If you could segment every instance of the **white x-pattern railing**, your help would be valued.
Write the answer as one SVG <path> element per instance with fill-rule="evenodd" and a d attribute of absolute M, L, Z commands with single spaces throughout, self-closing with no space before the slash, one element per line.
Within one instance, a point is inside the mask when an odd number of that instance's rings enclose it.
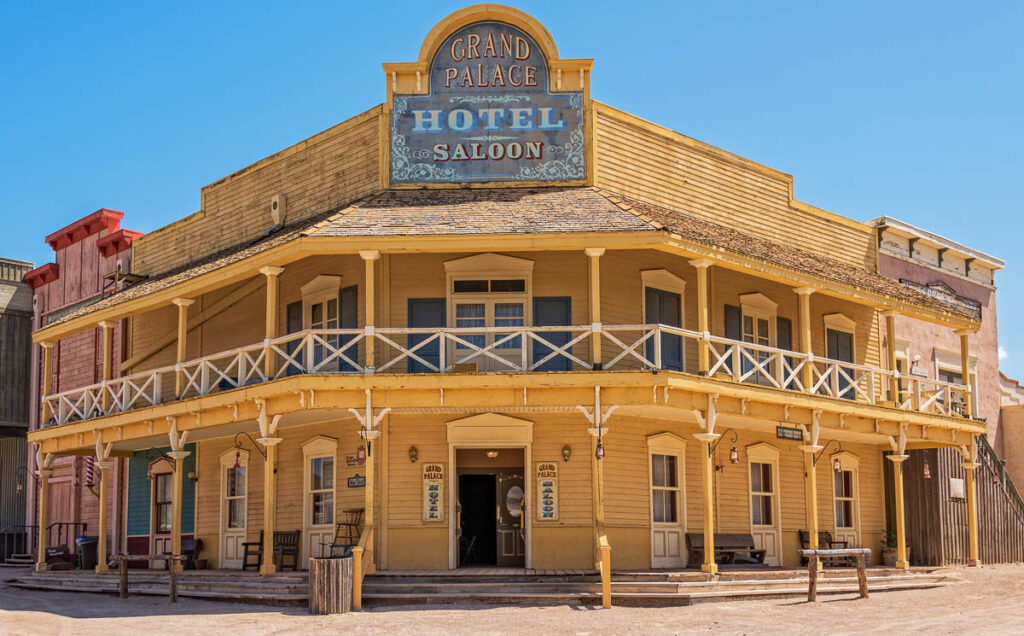
<path fill-rule="evenodd" d="M 596 335 L 601 340 L 604 360 L 599 369 L 673 369 L 696 373 L 698 348 L 707 347 L 709 377 L 872 404 L 885 402 L 892 378 L 899 382 L 899 394 L 892 404 L 902 409 L 944 415 L 959 415 L 970 396 L 969 387 L 726 338 L 664 325 L 594 325 L 578 326 L 539 326 L 475 328 L 383 328 L 306 330 L 254 344 L 44 397 L 54 425 L 252 385 L 296 374 L 339 373 L 386 373 L 475 371 L 520 373 L 553 370 L 594 370 L 589 347 Z M 375 366 L 366 366 L 366 343 L 374 340 Z"/>

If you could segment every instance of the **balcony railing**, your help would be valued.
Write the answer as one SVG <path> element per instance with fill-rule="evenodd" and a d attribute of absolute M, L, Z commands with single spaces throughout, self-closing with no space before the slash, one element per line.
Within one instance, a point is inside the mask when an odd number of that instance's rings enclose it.
<path fill-rule="evenodd" d="M 297 374 L 319 374 L 497 372 L 514 373 L 595 370 L 590 353 L 592 338 L 598 333 L 602 344 L 603 370 L 640 370 L 667 369 L 696 373 L 699 347 L 708 347 L 709 377 L 872 404 L 884 403 L 892 378 L 898 381 L 899 395 L 889 404 L 905 410 L 942 415 L 960 415 L 970 396 L 970 387 L 739 341 L 664 325 L 580 326 L 465 328 L 386 328 L 306 330 L 255 344 L 43 397 L 51 415 L 50 424 L 62 424 L 247 386 Z M 366 365 L 366 343 L 374 341 L 374 367 Z M 180 373 L 182 390 L 175 392 L 176 379 Z"/>

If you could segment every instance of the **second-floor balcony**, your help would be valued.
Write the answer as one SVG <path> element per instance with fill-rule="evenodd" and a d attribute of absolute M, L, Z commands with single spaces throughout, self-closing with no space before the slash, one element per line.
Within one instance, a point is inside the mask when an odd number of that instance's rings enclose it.
<path fill-rule="evenodd" d="M 597 373 L 617 371 L 664 371 L 705 376 L 717 381 L 752 384 L 774 390 L 799 393 L 942 416 L 962 416 L 971 398 L 971 387 L 660 324 L 608 325 L 595 324 L 582 326 L 528 326 L 464 328 L 401 328 L 309 329 L 240 347 L 42 397 L 51 426 L 170 403 L 303 374 L 320 374 Z"/>

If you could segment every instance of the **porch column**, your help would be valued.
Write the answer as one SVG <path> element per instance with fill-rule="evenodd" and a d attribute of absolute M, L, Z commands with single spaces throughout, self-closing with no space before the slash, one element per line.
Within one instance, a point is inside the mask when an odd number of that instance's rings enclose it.
<path fill-rule="evenodd" d="M 968 329 L 962 329 L 955 332 L 960 338 L 961 370 L 962 384 L 967 387 L 971 387 L 970 378 L 969 336 L 975 331 Z M 972 404 L 972 393 L 964 396 L 964 416 L 969 419 L 971 418 L 973 413 Z"/>
<path fill-rule="evenodd" d="M 52 469 L 40 467 L 36 472 L 40 483 L 37 521 L 38 523 L 38 538 L 36 571 L 47 571 L 46 556 L 47 547 L 48 503 L 48 490 L 49 488 L 48 479 L 53 473 Z"/>
<path fill-rule="evenodd" d="M 366 336 L 365 343 L 365 372 L 372 373 L 375 369 L 375 341 L 374 337 L 375 323 L 375 263 L 380 257 L 380 252 L 376 250 L 365 250 L 358 252 L 365 262 L 365 321 L 364 319 Z"/>
<path fill-rule="evenodd" d="M 704 561 L 700 569 L 705 573 L 716 574 L 718 569 L 714 556 L 714 510 L 713 487 L 714 469 L 711 455 L 714 442 L 721 436 L 716 433 L 698 433 L 693 436 L 702 442 L 701 453 L 701 463 L 703 479 L 703 505 L 704 527 Z"/>
<path fill-rule="evenodd" d="M 894 374 L 890 376 L 889 383 L 889 400 L 893 402 L 898 402 L 899 398 L 899 384 L 898 379 L 895 374 L 897 368 L 896 359 L 896 341 L 895 318 L 898 313 L 890 309 L 883 312 L 886 321 L 887 361 L 888 369 Z"/>
<path fill-rule="evenodd" d="M 266 277 L 266 302 L 265 325 L 265 339 L 269 340 L 277 337 L 278 333 L 279 313 L 279 277 L 285 268 L 272 266 L 265 266 L 258 271 Z M 265 349 L 264 358 L 264 374 L 268 379 L 272 379 L 276 373 L 276 358 L 268 344 Z"/>
<path fill-rule="evenodd" d="M 909 569 L 906 551 L 905 510 L 903 484 L 903 463 L 910 457 L 905 454 L 895 454 L 886 456 L 893 464 L 896 521 L 897 547 L 897 554 L 896 567 L 903 570 Z"/>
<path fill-rule="evenodd" d="M 275 478 L 277 446 L 282 440 L 281 438 L 262 438 L 256 439 L 266 449 L 266 460 L 264 466 L 264 510 L 262 560 L 260 571 L 261 575 L 275 574 L 276 566 L 273 560 L 276 501 L 276 482 Z"/>
<path fill-rule="evenodd" d="M 108 485 L 107 477 L 109 468 L 113 465 L 113 461 L 96 461 L 94 465 L 100 469 L 99 490 L 99 517 L 97 563 L 95 567 L 95 572 L 104 573 L 109 571 L 107 547 L 108 531 L 108 499 L 107 495 Z"/>
<path fill-rule="evenodd" d="M 964 462 L 963 467 L 967 477 L 964 481 L 964 487 L 967 491 L 967 565 L 974 567 L 981 565 L 981 560 L 978 556 L 978 497 L 977 488 L 974 483 L 974 471 L 978 468 L 978 464 L 974 462 Z"/>
<path fill-rule="evenodd" d="M 710 304 L 709 295 L 709 269 L 715 261 L 707 258 L 690 260 L 689 264 L 697 269 L 698 330 L 703 334 L 710 334 L 709 308 Z M 710 367 L 709 342 L 703 338 L 698 342 L 698 370 L 702 375 L 706 375 Z"/>
<path fill-rule="evenodd" d="M 109 382 L 112 378 L 113 336 L 113 330 L 116 323 L 109 321 L 102 321 L 97 324 L 102 330 L 102 382 Z M 109 410 L 111 403 L 111 396 L 105 388 L 102 393 L 102 409 L 105 414 Z"/>
<path fill-rule="evenodd" d="M 171 302 L 178 307 L 178 321 L 176 362 L 180 364 L 186 361 L 187 349 L 188 315 L 188 307 L 194 303 L 194 299 L 182 298 L 178 297 Z M 181 370 L 177 370 L 175 376 L 175 389 L 176 397 L 180 398 L 184 390 L 184 375 Z"/>
<path fill-rule="evenodd" d="M 592 331 L 591 338 L 591 359 L 594 370 L 600 370 L 602 366 L 601 315 L 600 275 L 600 257 L 606 252 L 605 248 L 591 247 L 583 250 L 589 259 L 589 306 Z"/>
<path fill-rule="evenodd" d="M 809 549 L 818 549 L 819 545 L 818 536 L 819 531 L 816 475 L 816 468 L 814 460 L 814 454 L 822 450 L 823 446 L 812 444 L 798 446 L 800 450 L 804 452 L 806 510 L 809 538 Z M 819 559 L 818 566 L 823 565 Z"/>
<path fill-rule="evenodd" d="M 374 503 L 375 475 L 374 465 L 376 453 L 374 447 L 381 434 L 380 430 L 364 430 L 359 433 L 366 443 L 366 452 L 364 502 L 364 523 L 367 528 L 375 527 Z M 373 542 L 374 537 L 370 537 L 371 541 L 367 544 L 366 549 L 370 554 L 367 558 L 364 554 L 364 561 L 366 565 L 366 574 L 373 574 L 375 570 L 375 564 L 376 558 Z"/>
<path fill-rule="evenodd" d="M 51 383 L 53 367 L 53 351 L 55 343 L 51 341 L 44 341 L 39 343 L 43 350 L 43 364 L 40 393 L 41 398 L 44 398 L 51 393 Z M 51 416 L 50 405 L 43 399 L 41 399 L 39 427 L 42 428 L 48 426 Z"/>
<path fill-rule="evenodd" d="M 173 555 L 181 555 L 182 500 L 183 496 L 183 463 L 185 458 L 190 455 L 190 451 L 170 451 L 167 455 L 174 460 L 172 500 L 172 533 L 171 538 L 172 544 L 171 551 Z M 182 562 L 176 562 L 175 566 L 180 573 L 183 569 Z"/>
<path fill-rule="evenodd" d="M 810 297 L 817 289 L 810 287 L 794 288 L 795 293 L 799 295 L 799 318 L 800 338 L 799 351 L 809 356 L 802 369 L 801 381 L 805 392 L 811 392 L 814 384 L 812 354 L 812 343 L 810 309 Z M 812 538 L 812 549 L 816 549 L 817 540 L 815 532 Z"/>

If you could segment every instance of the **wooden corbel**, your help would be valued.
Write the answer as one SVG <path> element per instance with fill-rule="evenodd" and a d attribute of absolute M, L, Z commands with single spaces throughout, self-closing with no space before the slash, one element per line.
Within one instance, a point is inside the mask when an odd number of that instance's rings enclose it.
<path fill-rule="evenodd" d="M 262 439 L 275 438 L 279 422 L 282 416 L 280 414 L 274 415 L 272 419 L 268 418 L 266 403 L 265 399 L 260 398 L 256 398 L 255 402 L 259 410 L 257 420 Z"/>
<path fill-rule="evenodd" d="M 179 436 L 177 425 L 177 418 L 172 416 L 167 416 L 166 418 L 169 424 L 169 430 L 168 435 L 172 452 L 178 452 L 183 451 L 184 447 L 187 442 L 189 431 L 183 431 Z"/>
<path fill-rule="evenodd" d="M 595 404 L 593 409 L 588 408 L 577 404 L 577 408 L 594 428 L 603 429 L 604 424 L 618 407 L 618 405 L 613 405 L 602 409 L 600 395 L 600 387 L 595 385 Z"/>
<path fill-rule="evenodd" d="M 364 430 L 369 431 L 376 429 L 379 424 L 386 415 L 391 411 L 390 407 L 382 409 L 375 416 L 373 413 L 372 398 L 371 390 L 367 388 L 365 391 L 366 404 L 365 402 L 365 414 L 354 408 L 348 409 L 356 418 L 360 423 Z"/>

